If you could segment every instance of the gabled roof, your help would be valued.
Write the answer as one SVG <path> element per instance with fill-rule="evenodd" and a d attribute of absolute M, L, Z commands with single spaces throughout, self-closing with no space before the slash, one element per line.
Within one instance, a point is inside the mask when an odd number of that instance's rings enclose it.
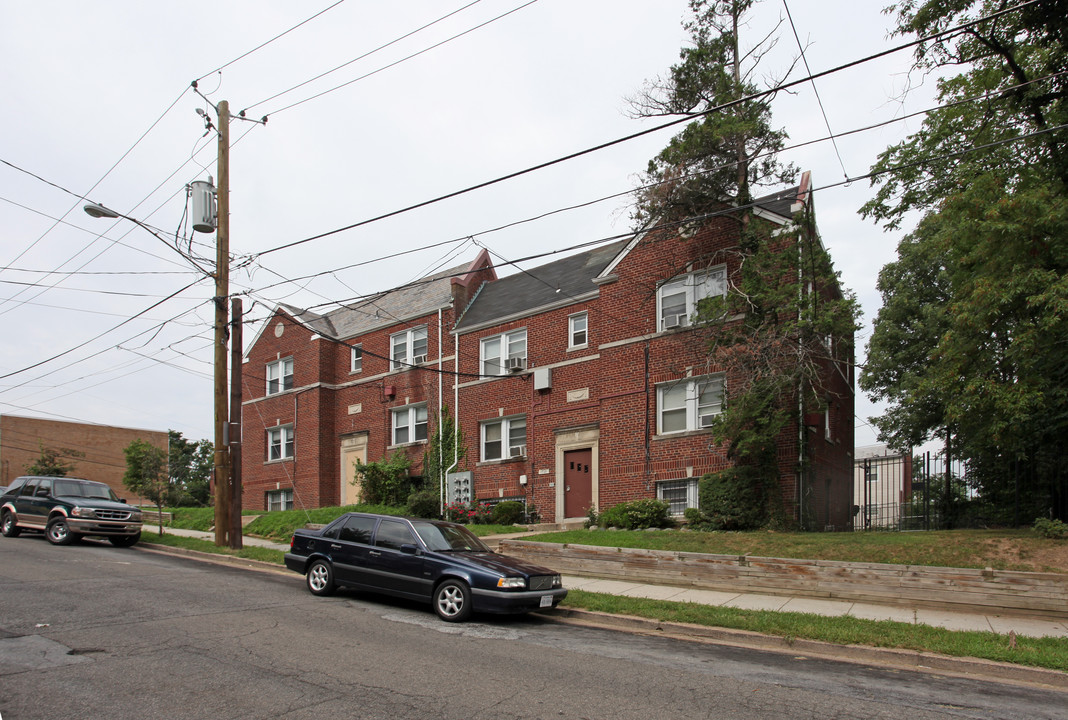
<path fill-rule="evenodd" d="M 456 326 L 456 331 L 462 333 L 484 326 L 503 322 L 512 317 L 526 316 L 553 306 L 565 305 L 597 292 L 597 287 L 593 281 L 625 246 L 628 240 L 623 240 L 527 270 L 484 284 Z"/>
<path fill-rule="evenodd" d="M 283 312 L 311 331 L 323 337 L 338 340 L 349 339 L 376 329 L 396 325 L 412 319 L 427 315 L 449 306 L 452 302 L 451 279 L 462 275 L 469 270 L 469 263 L 430 275 L 407 285 L 382 292 L 354 304 L 342 306 L 325 314 L 321 314 L 281 303 L 276 306 L 276 312 Z M 261 325 L 251 343 L 246 344 L 245 356 L 255 345 L 269 321 Z"/>
<path fill-rule="evenodd" d="M 452 301 L 451 279 L 467 271 L 468 264 L 444 270 L 406 285 L 377 294 L 358 303 L 343 306 L 327 314 L 324 319 L 328 321 L 335 331 L 332 337 L 339 339 L 351 338 L 379 328 L 386 327 L 415 318 L 424 316 L 450 305 Z"/>
<path fill-rule="evenodd" d="M 802 199 L 801 195 L 807 191 L 807 179 L 809 175 L 806 171 L 802 186 L 789 188 L 754 200 L 755 208 L 780 216 L 783 225 L 793 217 L 792 205 Z M 601 274 L 602 277 L 609 276 L 615 268 L 638 243 L 650 232 L 657 229 L 659 221 L 654 219 L 627 242 L 626 246 L 606 265 Z"/>

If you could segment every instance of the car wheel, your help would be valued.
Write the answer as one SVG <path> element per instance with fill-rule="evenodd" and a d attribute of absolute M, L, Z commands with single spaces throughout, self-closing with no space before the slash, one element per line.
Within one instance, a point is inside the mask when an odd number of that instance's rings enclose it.
<path fill-rule="evenodd" d="M 22 530 L 17 525 L 15 516 L 10 511 L 3 513 L 2 521 L 0 521 L 0 533 L 5 537 L 18 537 Z"/>
<path fill-rule="evenodd" d="M 138 542 L 141 535 L 139 531 L 136 535 L 114 536 L 110 536 L 109 540 L 115 547 L 130 547 Z"/>
<path fill-rule="evenodd" d="M 321 560 L 317 560 L 312 562 L 307 571 L 307 584 L 311 593 L 318 596 L 327 596 L 332 594 L 336 588 L 333 578 L 331 566 L 326 562 Z"/>
<path fill-rule="evenodd" d="M 71 532 L 65 517 L 56 517 L 49 521 L 46 527 L 46 536 L 49 542 L 55 545 L 69 545 L 77 539 L 77 535 Z"/>
<path fill-rule="evenodd" d="M 437 587 L 434 594 L 434 609 L 443 620 L 450 622 L 462 622 L 469 618 L 472 612 L 470 597 L 470 591 L 467 585 L 461 581 L 455 580 L 446 580 Z"/>

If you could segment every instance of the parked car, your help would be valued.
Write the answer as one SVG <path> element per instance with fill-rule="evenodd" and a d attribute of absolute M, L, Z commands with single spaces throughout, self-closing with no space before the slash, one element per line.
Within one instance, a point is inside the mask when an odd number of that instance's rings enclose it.
<path fill-rule="evenodd" d="M 131 546 L 140 539 L 142 524 L 141 511 L 119 499 L 107 484 L 78 478 L 23 476 L 16 479 L 0 497 L 0 532 L 5 537 L 16 537 L 24 530 L 44 532 L 50 543 L 57 545 L 68 545 L 84 536 L 104 536 L 114 545 L 121 547 Z"/>
<path fill-rule="evenodd" d="M 497 613 L 519 613 L 555 607 L 567 594 L 560 575 L 547 568 L 493 552 L 463 525 L 443 521 L 349 512 L 320 530 L 296 530 L 285 558 L 286 568 L 305 575 L 308 589 L 313 595 L 326 596 L 341 586 L 430 602 L 441 619 L 451 622 L 465 621 L 474 612 Z"/>

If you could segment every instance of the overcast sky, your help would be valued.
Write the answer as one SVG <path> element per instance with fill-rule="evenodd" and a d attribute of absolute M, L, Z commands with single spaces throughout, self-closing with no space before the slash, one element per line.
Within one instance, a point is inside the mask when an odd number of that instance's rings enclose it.
<path fill-rule="evenodd" d="M 663 130 L 469 194 L 282 250 L 279 246 L 332 231 L 638 132 L 659 123 L 632 119 L 627 102 L 647 80 L 667 71 L 685 41 L 686 0 L 411 0 L 407 2 L 230 0 L 172 2 L 0 0 L 4 112 L 0 114 L 0 376 L 0 413 L 160 430 L 175 429 L 192 439 L 212 438 L 212 281 L 203 278 L 172 248 L 129 220 L 90 219 L 82 210 L 86 197 L 157 228 L 162 237 L 187 234 L 185 185 L 215 175 L 216 141 L 195 110 L 212 109 L 190 86 L 193 79 L 212 104 L 222 100 L 266 125 L 235 120 L 231 126 L 231 292 L 242 293 L 249 318 L 264 318 L 277 301 L 324 311 L 334 303 L 386 289 L 475 257 L 475 241 L 506 260 L 571 247 L 631 230 L 627 192 L 649 160 L 671 137 Z M 916 118 L 852 136 L 788 151 L 782 157 L 813 173 L 818 226 L 844 282 L 863 304 L 865 329 L 857 336 L 860 360 L 878 307 L 877 272 L 893 256 L 901 233 L 888 234 L 856 213 L 873 192 L 866 180 L 822 189 L 867 172 L 879 151 L 920 127 Z M 809 83 L 777 96 L 773 118 L 798 144 L 863 127 L 930 107 L 933 88 L 914 75 L 908 95 L 910 53 L 906 51 L 816 80 L 826 122 Z M 896 45 L 878 0 L 787 0 L 812 73 L 818 73 Z M 765 61 L 766 75 L 778 75 L 799 53 L 782 0 L 763 0 L 743 38 L 754 41 L 783 18 L 778 47 Z M 876 440 L 866 419 L 880 410 L 858 395 L 857 445 Z M 214 235 L 195 234 L 193 251 L 214 263 Z M 502 226 L 611 196 L 585 207 L 495 231 Z M 790 79 L 805 76 L 800 62 Z"/>

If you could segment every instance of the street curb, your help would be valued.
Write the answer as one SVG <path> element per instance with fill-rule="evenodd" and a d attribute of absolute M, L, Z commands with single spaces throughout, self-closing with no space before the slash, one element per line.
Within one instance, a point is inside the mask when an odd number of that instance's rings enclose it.
<path fill-rule="evenodd" d="M 863 664 L 873 664 L 917 671 L 1012 682 L 1058 689 L 1068 689 L 1068 673 L 975 658 L 962 658 L 902 649 L 838 644 L 806 639 L 792 639 L 742 630 L 663 621 L 638 617 L 567 608 L 537 614 L 555 622 L 616 630 L 626 632 L 735 646 Z"/>
<path fill-rule="evenodd" d="M 568 608 L 558 608 L 550 611 L 539 611 L 535 615 L 553 622 L 606 629 L 625 632 L 809 656 L 860 664 L 887 666 L 916 671 L 1017 683 L 1064 690 L 1068 689 L 1068 673 L 1041 668 L 1036 668 L 974 658 L 962 658 L 902 649 L 837 644 L 805 639 L 791 639 L 748 631 L 684 623 L 666 622 L 644 618 Z M 151 553 L 175 555 L 226 566 L 284 575 L 293 575 L 283 566 L 272 563 L 163 545 L 137 544 L 132 549 Z"/>
<path fill-rule="evenodd" d="M 158 554 L 183 556 L 192 559 L 223 565 L 279 574 L 292 575 L 284 566 L 269 562 L 205 552 L 183 548 L 164 545 L 156 545 L 149 543 L 143 543 L 132 546 L 135 550 Z"/>

